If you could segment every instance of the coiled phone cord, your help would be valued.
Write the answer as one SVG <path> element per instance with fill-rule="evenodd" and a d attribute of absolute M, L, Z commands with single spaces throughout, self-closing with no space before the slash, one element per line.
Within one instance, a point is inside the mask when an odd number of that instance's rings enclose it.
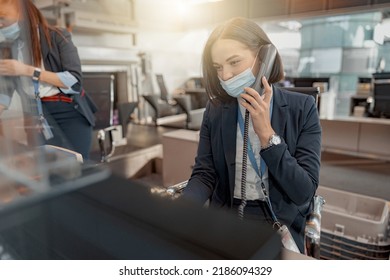
<path fill-rule="evenodd" d="M 245 112 L 244 128 L 243 145 L 242 167 L 241 188 L 241 203 L 238 208 L 238 215 L 241 220 L 244 218 L 244 209 L 247 203 L 246 194 L 246 188 L 247 166 L 248 144 L 248 139 L 249 117 L 249 112 L 247 109 Z"/>

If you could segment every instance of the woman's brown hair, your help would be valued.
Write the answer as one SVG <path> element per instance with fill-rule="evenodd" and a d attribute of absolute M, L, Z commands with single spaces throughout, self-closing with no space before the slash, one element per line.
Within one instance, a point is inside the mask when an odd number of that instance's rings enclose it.
<path fill-rule="evenodd" d="M 22 0 L 22 7 L 25 17 L 27 20 L 28 27 L 31 41 L 30 40 L 31 48 L 32 62 L 34 66 L 39 67 L 41 66 L 42 55 L 40 41 L 39 37 L 38 28 L 40 28 L 47 41 L 50 49 L 52 45 L 50 34 L 50 30 L 57 32 L 59 32 L 57 28 L 49 25 L 49 24 L 37 7 L 35 6 L 31 0 Z"/>
<path fill-rule="evenodd" d="M 215 42 L 220 39 L 230 39 L 238 41 L 247 46 L 252 52 L 258 52 L 262 45 L 272 44 L 265 32 L 254 22 L 244 18 L 236 17 L 215 28 L 209 37 L 204 48 L 202 59 L 202 65 L 203 75 L 206 91 L 211 100 L 230 101 L 235 100 L 226 93 L 221 86 L 215 68 L 213 67 L 213 63 L 211 55 L 211 49 Z M 284 76 L 283 67 L 280 55 L 278 52 L 268 81 L 271 84 L 280 81 Z M 257 58 L 261 60 L 261 57 Z"/>

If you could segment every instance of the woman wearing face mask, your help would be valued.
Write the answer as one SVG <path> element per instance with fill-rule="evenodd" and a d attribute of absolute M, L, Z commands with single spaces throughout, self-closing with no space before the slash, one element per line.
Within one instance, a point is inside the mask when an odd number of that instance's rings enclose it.
<path fill-rule="evenodd" d="M 300 251 L 304 251 L 304 231 L 306 215 L 310 211 L 309 206 L 318 186 L 320 163 L 321 129 L 315 102 L 311 96 L 290 92 L 272 85 L 283 79 L 283 69 L 280 57 L 277 53 L 269 79 L 263 78 L 264 92 L 262 96 L 252 88 L 260 67 L 259 61 L 263 61 L 259 51 L 262 46 L 271 43 L 264 31 L 255 23 L 243 18 L 235 18 L 216 28 L 211 34 L 205 46 L 202 59 L 204 80 L 210 100 L 206 108 L 200 133 L 200 141 L 193 171 L 182 197 L 194 200 L 204 204 L 208 199 L 211 206 L 229 209 L 236 213 L 243 201 L 241 183 L 243 159 L 243 135 L 240 120 L 245 119 L 245 110 L 249 110 L 249 126 L 248 159 L 246 171 L 245 197 L 246 205 L 243 209 L 243 218 L 257 220 L 273 224 L 272 213 L 265 197 L 269 196 L 273 212 L 280 223 L 288 227 Z"/>
<path fill-rule="evenodd" d="M 25 113 L 41 116 L 38 131 L 42 132 L 45 143 L 59 146 L 74 150 L 82 154 L 84 158 L 88 158 L 92 137 L 92 127 L 94 123 L 94 105 L 86 96 L 82 88 L 82 79 L 81 66 L 76 47 L 72 43 L 70 34 L 65 30 L 49 26 L 42 14 L 30 0 L 23 1 L 17 0 L 0 0 L 0 76 L 8 85 L 0 87 L 0 113 L 10 105 L 14 90 L 21 96 Z"/>

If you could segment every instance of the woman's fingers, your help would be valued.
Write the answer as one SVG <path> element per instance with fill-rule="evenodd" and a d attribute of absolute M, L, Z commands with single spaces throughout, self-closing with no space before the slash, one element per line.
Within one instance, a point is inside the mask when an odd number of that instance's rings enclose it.
<path fill-rule="evenodd" d="M 272 94 L 272 89 L 267 80 L 265 76 L 263 76 L 262 79 L 262 81 L 264 89 L 264 95 L 263 93 L 264 98 L 264 102 L 267 102 L 265 103 L 270 104 L 270 102 Z"/>

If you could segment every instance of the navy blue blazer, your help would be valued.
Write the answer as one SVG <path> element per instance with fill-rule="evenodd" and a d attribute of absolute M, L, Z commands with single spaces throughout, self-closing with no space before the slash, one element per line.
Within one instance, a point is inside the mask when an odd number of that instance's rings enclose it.
<path fill-rule="evenodd" d="M 81 65 L 77 50 L 71 39 L 71 35 L 66 29 L 60 29 L 59 33 L 53 30 L 50 30 L 50 36 L 52 44 L 51 49 L 41 28 L 39 28 L 40 36 L 40 42 L 43 62 L 46 70 L 53 72 L 61 72 L 68 71 L 79 81 L 71 87 L 73 91 L 80 92 L 80 94 L 71 94 L 75 104 L 74 108 L 80 112 L 88 121 L 93 127 L 95 123 L 95 118 L 94 114 L 97 110 L 96 106 L 86 93 L 83 91 L 82 82 L 82 76 Z M 18 90 L 20 81 L 19 77 L 15 77 L 11 79 L 2 79 L 1 83 L 5 83 L 4 89 L 7 89 L 2 94 L 8 95 L 11 99 L 15 89 Z M 16 52 L 14 45 L 14 52 Z M 60 88 L 57 89 L 61 92 Z"/>
<path fill-rule="evenodd" d="M 50 34 L 52 45 L 51 49 L 41 28 L 40 30 L 40 39 L 42 56 L 44 64 L 46 70 L 54 72 L 61 72 L 68 71 L 79 81 L 74 85 L 72 86 L 72 90 L 79 92 L 81 94 L 72 94 L 73 99 L 76 104 L 75 109 L 79 111 L 88 121 L 93 127 L 95 123 L 95 118 L 94 114 L 97 109 L 95 105 L 88 95 L 84 93 L 82 86 L 82 78 L 81 63 L 79 58 L 77 49 L 74 45 L 71 39 L 71 35 L 66 29 L 61 29 L 61 34 L 51 30 Z"/>
<path fill-rule="evenodd" d="M 278 219 L 283 223 L 288 226 L 299 248 L 303 251 L 303 241 L 306 216 L 310 210 L 310 203 L 317 189 L 319 180 L 321 144 L 321 128 L 318 113 L 314 99 L 308 95 L 288 91 L 284 89 L 273 87 L 273 111 L 271 123 L 274 130 L 282 139 L 282 143 L 261 151 L 260 155 L 268 166 L 269 178 L 269 194 L 273 209 Z M 237 101 L 229 103 L 208 103 L 204 115 L 200 133 L 200 138 L 197 155 L 193 171 L 187 186 L 184 190 L 183 197 L 198 201 L 203 203 L 210 199 L 210 206 L 232 208 L 235 178 L 236 139 L 237 127 Z"/>

